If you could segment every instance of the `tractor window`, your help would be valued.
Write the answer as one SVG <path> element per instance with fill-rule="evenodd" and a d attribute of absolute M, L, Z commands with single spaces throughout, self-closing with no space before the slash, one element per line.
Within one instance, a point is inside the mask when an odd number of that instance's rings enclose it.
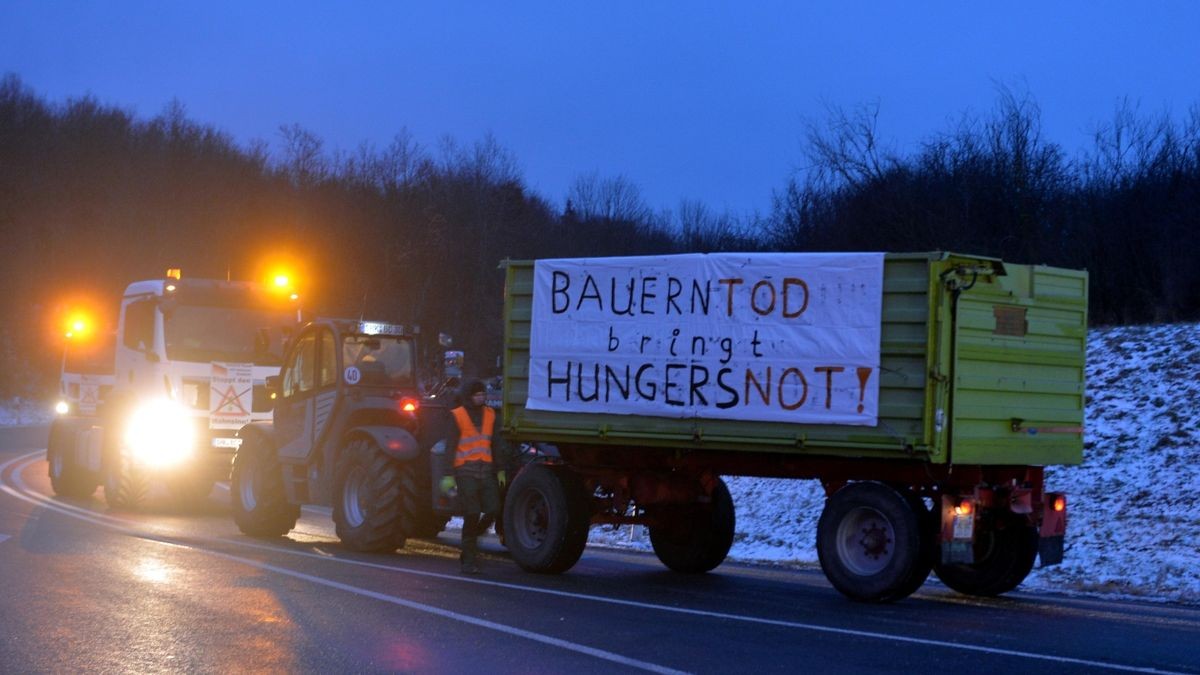
<path fill-rule="evenodd" d="M 344 337 L 342 348 L 344 364 L 357 368 L 360 378 L 355 384 L 396 387 L 415 386 L 413 342 L 407 337 L 379 335 L 353 335 Z"/>
<path fill-rule="evenodd" d="M 131 303 L 126 306 L 124 327 L 123 344 L 130 349 L 141 350 L 154 349 L 154 332 L 155 302 L 151 300 L 143 300 Z"/>
<path fill-rule="evenodd" d="M 314 385 L 316 348 L 315 336 L 309 334 L 302 338 L 283 372 L 282 396 L 287 397 L 312 390 Z"/>
<path fill-rule="evenodd" d="M 319 386 L 323 388 L 334 385 L 337 380 L 337 367 L 334 336 L 330 330 L 323 330 L 321 333 L 321 345 L 320 356 L 321 362 L 320 371 Z"/>

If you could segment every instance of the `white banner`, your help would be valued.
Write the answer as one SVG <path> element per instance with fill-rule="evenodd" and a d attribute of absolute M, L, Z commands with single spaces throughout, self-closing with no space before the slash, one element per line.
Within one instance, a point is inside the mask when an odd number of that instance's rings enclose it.
<path fill-rule="evenodd" d="M 239 429 L 251 421 L 253 393 L 253 365 L 248 363 L 234 363 L 212 362 L 211 367 L 210 404 L 209 426 L 213 429 Z"/>
<path fill-rule="evenodd" d="M 691 254 L 674 256 L 540 260 L 535 263 L 528 408 L 538 410 L 871 426 L 877 423 L 883 266 L 883 253 L 783 253 L 779 254 Z"/>

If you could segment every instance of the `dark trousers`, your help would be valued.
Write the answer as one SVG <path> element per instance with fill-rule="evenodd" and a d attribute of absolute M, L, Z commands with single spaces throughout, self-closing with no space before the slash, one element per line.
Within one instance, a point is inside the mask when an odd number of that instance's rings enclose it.
<path fill-rule="evenodd" d="M 484 477 L 477 473 L 456 472 L 456 479 L 459 500 L 464 522 L 461 535 L 462 551 L 460 559 L 463 565 L 476 565 L 478 554 L 477 538 L 496 515 L 499 509 L 499 488 L 495 477 L 489 473 Z"/>

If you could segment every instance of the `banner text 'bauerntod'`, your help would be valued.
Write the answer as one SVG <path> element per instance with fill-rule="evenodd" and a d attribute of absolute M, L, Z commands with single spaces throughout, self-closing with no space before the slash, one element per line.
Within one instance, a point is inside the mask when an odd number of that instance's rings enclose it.
<path fill-rule="evenodd" d="M 528 408 L 539 410 L 824 424 L 876 425 L 878 410 L 883 253 L 766 253 L 762 254 L 691 254 L 674 256 L 539 260 L 535 263 Z"/>

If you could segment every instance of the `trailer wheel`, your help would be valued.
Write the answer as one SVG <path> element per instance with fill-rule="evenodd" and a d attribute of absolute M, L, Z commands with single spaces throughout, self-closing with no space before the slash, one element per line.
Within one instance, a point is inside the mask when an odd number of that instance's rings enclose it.
<path fill-rule="evenodd" d="M 817 550 L 821 566 L 827 578 L 836 589 L 851 599 L 868 602 L 890 602 L 904 598 L 915 590 L 929 573 L 925 564 L 928 539 L 922 536 L 922 522 L 912 503 L 904 493 L 877 481 L 850 483 L 828 498 L 818 524 Z"/>
<path fill-rule="evenodd" d="M 354 551 L 367 552 L 390 552 L 404 545 L 407 529 L 416 525 L 416 491 L 412 464 L 394 460 L 381 450 L 373 440 L 357 437 L 345 446 L 338 459 L 336 472 L 333 515 L 336 533 L 343 544 Z"/>
<path fill-rule="evenodd" d="M 233 517 L 241 532 L 254 537 L 280 537 L 292 531 L 300 515 L 300 506 L 288 503 L 284 486 L 282 468 L 273 449 L 251 437 L 244 440 L 234 459 L 231 480 L 231 490 Z"/>
<path fill-rule="evenodd" d="M 899 587 L 897 599 L 907 597 L 920 588 L 928 578 L 940 553 L 939 536 L 940 521 L 938 512 L 928 509 L 920 496 L 906 489 L 900 489 L 918 519 L 921 540 L 920 547 L 920 555 L 909 579 Z"/>
<path fill-rule="evenodd" d="M 519 472 L 508 490 L 503 511 L 505 543 L 515 562 L 526 571 L 538 573 L 555 574 L 568 570 L 579 560 L 585 548 L 590 521 L 588 497 L 578 476 L 566 468 L 537 464 L 527 466 Z"/>
<path fill-rule="evenodd" d="M 111 510 L 130 510 L 138 508 L 149 492 L 149 477 L 143 468 L 134 463 L 125 448 L 118 448 L 110 452 L 103 463 L 105 501 Z"/>
<path fill-rule="evenodd" d="M 724 561 L 733 542 L 735 526 L 735 514 L 733 501 L 725 482 L 718 477 L 709 505 L 696 504 L 680 509 L 671 508 L 664 524 L 649 527 L 650 540 L 655 554 L 664 565 L 673 571 L 692 574 L 708 572 Z"/>
<path fill-rule="evenodd" d="M 1021 584 L 1032 569 L 1038 550 L 1038 531 L 1019 517 L 1010 517 L 1004 523 L 1002 528 L 993 527 L 989 531 L 978 533 L 982 540 L 977 543 L 985 550 L 974 564 L 935 564 L 934 570 L 940 580 L 953 590 L 969 595 L 990 597 L 1000 595 L 1014 589 Z"/>
<path fill-rule="evenodd" d="M 93 473 L 78 465 L 71 450 L 75 438 L 74 429 L 66 422 L 60 419 L 55 419 L 51 426 L 47 446 L 48 473 L 53 490 L 57 495 L 73 498 L 86 498 L 91 496 L 98 484 Z"/>

